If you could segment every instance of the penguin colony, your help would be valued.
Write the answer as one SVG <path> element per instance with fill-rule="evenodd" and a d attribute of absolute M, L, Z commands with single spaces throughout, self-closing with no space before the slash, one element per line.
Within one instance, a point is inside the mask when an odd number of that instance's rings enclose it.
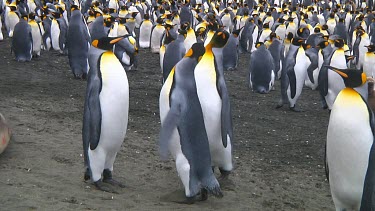
<path fill-rule="evenodd" d="M 219 197 L 223 197 L 220 185 L 225 183 L 233 169 L 232 152 L 233 130 L 230 99 L 223 71 L 236 70 L 240 53 L 247 54 L 250 61 L 248 69 L 248 85 L 252 91 L 265 94 L 275 89 L 281 94 L 276 109 L 287 105 L 291 111 L 299 112 L 297 104 L 304 87 L 309 87 L 321 96 L 322 108 L 331 111 L 327 135 L 325 164 L 333 201 L 337 210 L 375 210 L 374 191 L 375 184 L 374 119 L 373 111 L 374 106 L 375 38 L 375 15 L 373 1 L 310 1 L 247 0 L 243 1 L 157 0 L 126 1 L 120 0 L 98 1 L 87 0 L 79 1 L 75 0 L 67 1 L 14 0 L 0 2 L 1 14 L 0 24 L 4 26 L 6 34 L 0 33 L 0 41 L 7 37 L 13 40 L 11 48 L 17 61 L 24 62 L 43 55 L 40 51 L 56 51 L 60 54 L 68 56 L 72 74 L 79 79 L 87 79 L 87 86 L 82 129 L 85 171 L 84 178 L 91 181 L 100 190 L 114 192 L 110 185 L 125 187 L 112 178 L 113 164 L 126 135 L 129 106 L 129 87 L 126 72 L 137 68 L 137 58 L 138 48 L 146 48 L 159 56 L 161 77 L 163 83 L 159 100 L 161 125 L 159 147 L 162 159 L 167 159 L 170 153 L 176 164 L 177 171 L 185 190 L 185 203 L 193 203 L 197 200 L 207 200 L 209 194 Z M 3 130 L 4 138 L 3 148 L 8 144 L 10 135 L 9 130 Z M 222 175 L 217 179 L 214 173 L 216 166 Z M 281 87 L 274 87 L 275 80 L 280 80 Z M 5 119 L 0 115 L 1 124 Z"/>

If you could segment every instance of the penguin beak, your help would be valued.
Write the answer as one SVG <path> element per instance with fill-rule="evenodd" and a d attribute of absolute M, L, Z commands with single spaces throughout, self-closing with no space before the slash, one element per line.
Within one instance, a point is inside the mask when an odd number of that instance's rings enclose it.
<path fill-rule="evenodd" d="M 110 44 L 114 44 L 123 39 L 125 37 L 118 37 L 120 38 L 116 38 L 110 41 Z"/>

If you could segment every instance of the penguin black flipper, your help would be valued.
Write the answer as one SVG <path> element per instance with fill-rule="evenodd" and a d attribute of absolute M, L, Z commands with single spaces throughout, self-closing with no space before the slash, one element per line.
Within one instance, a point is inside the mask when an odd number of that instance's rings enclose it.
<path fill-rule="evenodd" d="M 296 93 L 296 87 L 297 83 L 296 81 L 296 77 L 295 73 L 293 69 L 288 69 L 287 72 L 288 79 L 289 81 L 291 96 L 292 100 L 295 97 Z"/>
<path fill-rule="evenodd" d="M 369 159 L 367 171 L 365 177 L 364 186 L 362 195 L 360 211 L 362 211 L 375 210 L 375 167 L 374 169 L 375 161 L 375 148 L 374 144 L 375 136 L 373 136 L 373 143 L 371 147 L 369 155 Z M 366 103 L 369 114 L 370 120 L 370 125 L 373 135 L 375 135 L 374 130 L 374 115 L 371 109 L 365 99 L 361 96 L 364 102 Z"/>
<path fill-rule="evenodd" d="M 220 80 L 218 76 L 217 75 L 218 78 L 217 83 L 218 91 L 222 101 L 221 118 L 221 130 L 223 146 L 226 148 L 227 146 L 227 137 L 228 135 L 230 139 L 232 143 L 233 141 L 233 131 L 232 120 L 231 115 L 232 117 L 231 111 L 229 95 L 224 79 Z"/>
<path fill-rule="evenodd" d="M 102 86 L 102 79 L 99 64 L 100 66 L 100 61 L 102 54 L 98 60 L 98 65 L 90 68 L 88 75 L 87 87 L 85 105 L 84 111 L 83 132 L 83 138 L 84 152 L 87 153 L 89 145 L 91 150 L 95 150 L 99 143 L 100 136 L 101 132 L 101 125 L 102 117 L 99 96 Z"/>
<path fill-rule="evenodd" d="M 313 48 L 311 48 L 307 50 L 306 49 L 305 53 L 309 59 L 311 63 L 310 64 L 307 70 L 307 72 L 309 79 L 313 84 L 314 82 L 313 72 L 317 67 L 318 69 L 318 53 L 317 49 Z"/>
<path fill-rule="evenodd" d="M 318 77 L 318 86 L 320 94 L 323 97 L 327 96 L 328 92 L 328 67 L 327 67 L 323 64 L 320 70 Z"/>
<path fill-rule="evenodd" d="M 160 132 L 159 145 L 159 151 L 162 159 L 165 160 L 168 158 L 168 153 L 169 149 L 168 149 L 171 137 L 173 133 L 173 130 L 177 128 L 177 124 L 180 117 L 180 113 L 181 113 L 179 106 L 172 106 L 169 111 L 164 121 Z"/>

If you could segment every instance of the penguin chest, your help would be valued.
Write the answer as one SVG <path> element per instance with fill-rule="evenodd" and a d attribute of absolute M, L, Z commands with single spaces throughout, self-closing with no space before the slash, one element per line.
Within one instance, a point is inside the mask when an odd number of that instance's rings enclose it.
<path fill-rule="evenodd" d="M 220 129 L 221 122 L 220 120 L 221 116 L 221 112 L 222 102 L 217 89 L 217 83 L 216 72 L 214 62 L 214 56 L 212 52 L 206 51 L 203 57 L 196 67 L 194 71 L 197 90 L 198 97 L 201 105 L 205 123 L 208 136 L 210 141 L 215 139 L 213 136 L 221 134 Z"/>
<path fill-rule="evenodd" d="M 128 80 L 124 69 L 121 64 L 116 57 L 112 52 L 104 52 L 101 57 L 99 64 L 99 68 L 101 72 L 102 78 L 102 89 L 99 96 L 100 103 L 102 115 L 101 135 L 101 139 L 109 139 L 105 141 L 116 142 L 118 147 L 123 141 L 126 132 L 128 120 L 129 97 L 129 93 Z"/>
<path fill-rule="evenodd" d="M 305 54 L 304 48 L 300 47 L 297 53 L 296 58 L 296 63 L 294 69 L 296 75 L 297 81 L 301 81 L 305 79 L 307 75 L 307 68 L 310 62 L 308 58 Z"/>
<path fill-rule="evenodd" d="M 32 36 L 33 42 L 33 49 L 35 52 L 39 52 L 41 48 L 41 36 L 40 32 L 39 27 L 35 21 L 29 23 L 31 27 Z"/>
<path fill-rule="evenodd" d="M 344 88 L 337 97 L 331 111 L 327 134 L 327 160 L 329 168 L 329 177 L 332 196 L 351 207 L 359 206 L 361 200 L 365 175 L 367 170 L 369 154 L 373 141 L 373 136 L 369 122 L 369 114 L 365 103 L 357 92 L 349 88 Z"/>
<path fill-rule="evenodd" d="M 60 33 L 60 29 L 58 24 L 56 20 L 54 19 L 51 24 L 51 32 L 52 46 L 54 50 L 60 50 L 59 41 Z"/>
<path fill-rule="evenodd" d="M 145 20 L 142 24 L 140 28 L 140 31 L 139 44 L 141 48 L 146 48 L 150 47 L 150 40 L 152 25 L 151 21 Z"/>
<path fill-rule="evenodd" d="M 151 44 L 150 42 L 151 47 L 151 51 L 154 53 L 159 53 L 160 46 L 160 42 L 164 31 L 165 30 L 163 26 L 162 25 L 158 25 L 152 30 L 151 39 Z"/>
<path fill-rule="evenodd" d="M 372 52 L 367 52 L 365 55 L 363 67 L 363 70 L 368 77 L 370 77 L 374 78 L 375 76 L 375 54 Z"/>

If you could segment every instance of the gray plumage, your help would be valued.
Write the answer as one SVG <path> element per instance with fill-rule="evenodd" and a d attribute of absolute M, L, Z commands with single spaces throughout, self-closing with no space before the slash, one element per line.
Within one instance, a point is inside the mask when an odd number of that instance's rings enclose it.
<path fill-rule="evenodd" d="M 264 45 L 261 45 L 251 54 L 249 70 L 249 78 L 253 91 L 260 93 L 267 93 L 269 92 L 271 87 L 270 88 L 271 75 L 275 68 L 274 65 L 273 58 L 271 54 L 266 48 Z"/>
<path fill-rule="evenodd" d="M 33 42 L 32 40 L 31 27 L 26 20 L 22 19 L 20 19 L 20 21 L 15 25 L 14 32 L 12 40 L 12 49 L 15 54 L 16 60 L 22 62 L 26 61 L 30 61 L 32 58 Z"/>

